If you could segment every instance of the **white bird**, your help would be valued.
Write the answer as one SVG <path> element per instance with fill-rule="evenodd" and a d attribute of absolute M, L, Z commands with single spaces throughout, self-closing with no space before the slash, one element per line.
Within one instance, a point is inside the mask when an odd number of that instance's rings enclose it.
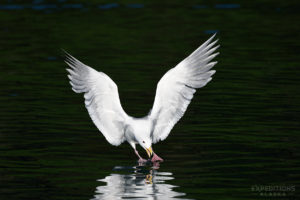
<path fill-rule="evenodd" d="M 160 157 L 156 155 L 152 149 L 152 145 L 160 141 L 165 140 L 174 126 L 184 114 L 193 97 L 197 89 L 203 87 L 211 80 L 215 70 L 209 70 L 218 62 L 211 62 L 219 53 L 214 51 L 220 46 L 214 46 L 218 40 L 212 41 L 215 35 L 213 35 L 190 55 L 165 74 L 160 80 L 157 85 L 156 94 L 153 106 L 148 115 L 142 118 L 135 118 L 130 116 L 125 113 L 121 105 L 118 92 L 118 88 L 112 79 L 103 72 L 99 72 L 92 68 L 84 64 L 66 52 L 66 62 L 71 69 L 68 68 L 70 83 L 74 92 L 79 93 L 84 93 L 85 105 L 93 122 L 110 144 L 117 146 L 126 141 L 130 144 L 139 158 L 139 162 L 147 162 L 141 157 L 136 149 L 136 143 L 144 148 L 152 162 L 163 161 Z"/>

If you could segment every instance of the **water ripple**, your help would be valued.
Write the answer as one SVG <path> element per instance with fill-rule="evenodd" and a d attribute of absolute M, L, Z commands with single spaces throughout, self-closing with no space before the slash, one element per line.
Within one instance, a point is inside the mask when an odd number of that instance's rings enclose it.
<path fill-rule="evenodd" d="M 145 165 L 138 165 L 133 167 L 123 166 L 118 166 L 114 167 L 115 174 L 114 172 L 104 178 L 97 181 L 101 182 L 106 184 L 105 185 L 96 187 L 96 191 L 93 200 L 104 199 L 104 200 L 117 199 L 156 199 L 156 198 L 169 200 L 174 199 L 184 199 L 185 193 L 174 191 L 174 188 L 178 187 L 167 182 L 174 179 L 173 174 L 169 172 L 159 172 L 158 169 L 160 167 L 150 168 Z"/>

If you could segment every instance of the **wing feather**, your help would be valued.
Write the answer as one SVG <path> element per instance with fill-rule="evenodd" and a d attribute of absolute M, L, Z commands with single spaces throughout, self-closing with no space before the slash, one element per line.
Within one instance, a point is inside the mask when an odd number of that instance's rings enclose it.
<path fill-rule="evenodd" d="M 66 69 L 69 73 L 68 77 L 73 91 L 77 93 L 84 93 L 85 105 L 87 109 L 92 120 L 96 126 L 102 133 L 105 137 L 107 141 L 113 145 L 117 146 L 121 144 L 124 140 L 124 132 L 126 124 L 127 115 L 124 111 L 121 105 L 119 97 L 117 85 L 105 74 L 103 72 L 99 72 L 81 62 L 66 52 L 66 58 L 65 62 L 71 67 Z"/>
<path fill-rule="evenodd" d="M 156 94 L 153 107 L 150 113 L 150 118 L 153 121 L 152 142 L 155 143 L 165 139 L 169 134 L 174 125 L 178 122 L 185 112 L 192 99 L 196 89 L 203 87 L 212 79 L 212 75 L 217 71 L 210 69 L 218 63 L 216 62 L 211 62 L 219 53 L 214 53 L 220 45 L 214 46 L 218 40 L 212 41 L 215 35 L 213 35 L 190 55 L 182 61 L 175 67 L 169 70 L 160 80 L 157 85 Z"/>

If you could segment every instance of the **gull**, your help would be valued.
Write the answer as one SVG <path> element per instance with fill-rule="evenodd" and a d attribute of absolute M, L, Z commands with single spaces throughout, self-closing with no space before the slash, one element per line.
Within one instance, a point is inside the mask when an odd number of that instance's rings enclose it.
<path fill-rule="evenodd" d="M 174 67 L 167 71 L 157 84 L 156 93 L 153 106 L 148 115 L 142 118 L 138 118 L 132 117 L 126 114 L 121 105 L 117 86 L 113 80 L 107 75 L 84 64 L 65 51 L 66 57 L 65 62 L 71 68 L 67 68 L 68 76 L 73 91 L 77 93 L 84 93 L 85 105 L 92 120 L 96 126 L 111 145 L 118 146 L 126 140 L 130 145 L 139 159 L 138 162 L 148 162 L 140 156 L 136 148 L 137 143 L 146 151 L 149 158 L 152 162 L 162 162 L 163 160 L 152 150 L 152 145 L 166 139 L 171 130 L 184 114 L 194 95 L 197 89 L 203 87 L 211 80 L 215 70 L 210 70 L 218 62 L 212 61 L 219 53 L 215 52 L 219 45 L 214 46 L 218 40 L 213 40 L 214 34 L 191 54 Z"/>

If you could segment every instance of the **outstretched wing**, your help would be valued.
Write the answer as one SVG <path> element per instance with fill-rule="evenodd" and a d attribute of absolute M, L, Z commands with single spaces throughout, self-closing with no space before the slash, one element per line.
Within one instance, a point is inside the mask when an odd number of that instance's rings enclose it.
<path fill-rule="evenodd" d="M 174 125 L 175 125 L 184 114 L 187 108 L 190 103 L 197 88 L 203 87 L 213 78 L 211 77 L 215 72 L 215 70 L 209 70 L 218 62 L 209 62 L 219 54 L 214 52 L 219 46 L 214 46 L 218 40 L 212 41 L 215 35 L 214 35 L 204 43 L 189 56 L 182 61 L 175 67 L 169 70 L 160 80 L 157 85 L 156 94 L 153 107 L 150 114 L 150 117 L 153 121 L 154 125 L 152 135 L 152 142 L 155 143 L 165 139 L 169 134 Z"/>
<path fill-rule="evenodd" d="M 65 62 L 69 65 L 71 69 L 66 69 L 70 74 L 68 75 L 70 82 L 73 91 L 77 93 L 84 93 L 85 105 L 93 122 L 102 133 L 105 137 L 107 141 L 113 145 L 117 146 L 121 144 L 124 140 L 124 134 L 126 118 L 127 116 L 122 107 L 120 102 L 117 85 L 107 75 L 102 72 L 99 72 L 88 66 L 82 63 L 71 55 L 66 52 L 66 58 Z"/>

